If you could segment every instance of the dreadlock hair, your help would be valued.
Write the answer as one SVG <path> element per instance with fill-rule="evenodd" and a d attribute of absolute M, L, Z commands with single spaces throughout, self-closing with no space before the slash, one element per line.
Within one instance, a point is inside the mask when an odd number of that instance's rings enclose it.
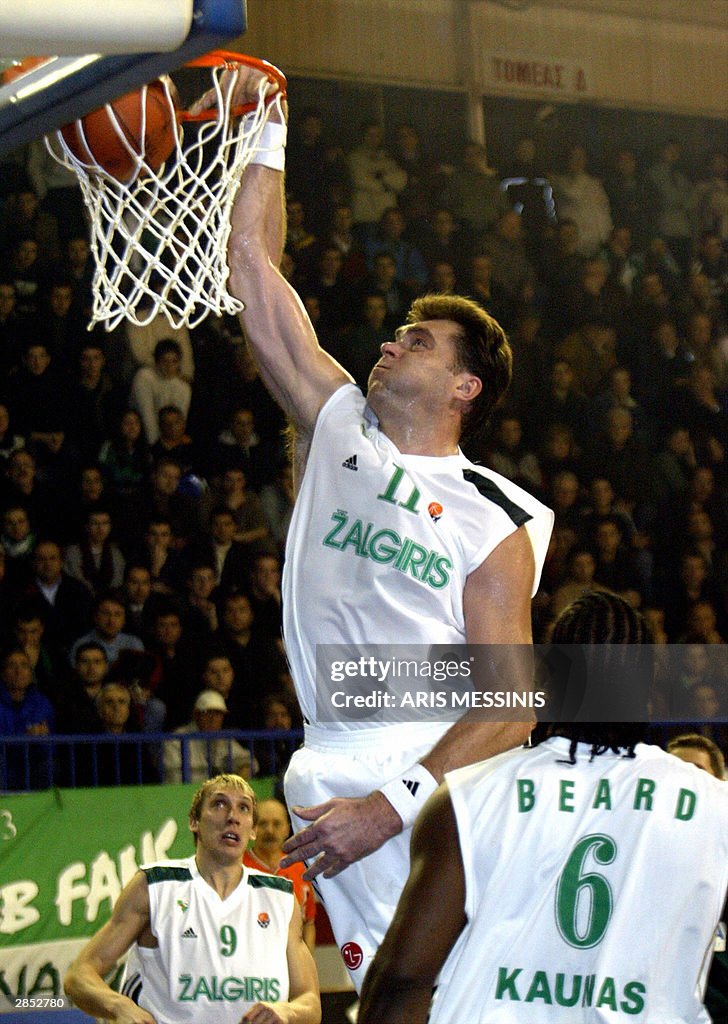
<path fill-rule="evenodd" d="M 581 645 L 585 661 L 585 678 L 593 683 L 596 679 L 598 692 L 590 694 L 590 705 L 603 706 L 606 718 L 614 708 L 626 703 L 636 718 L 639 713 L 644 721 L 557 722 L 552 724 L 551 733 L 571 738 L 568 763 L 576 764 L 576 751 L 580 742 L 591 746 L 591 759 L 609 750 L 633 759 L 636 745 L 645 737 L 647 700 L 641 689 L 644 678 L 634 678 L 635 661 L 630 658 L 628 645 L 649 645 L 651 641 L 646 622 L 636 610 L 618 595 L 606 591 L 589 593 L 575 601 L 562 612 L 553 627 L 551 645 Z"/>
<path fill-rule="evenodd" d="M 460 327 L 455 340 L 458 368 L 474 374 L 481 380 L 482 390 L 470 403 L 462 419 L 462 437 L 474 437 L 482 430 L 490 415 L 507 389 L 511 379 L 512 355 L 506 334 L 498 322 L 475 302 L 461 296 L 438 294 L 428 294 L 415 299 L 407 315 L 407 322 L 411 324 L 429 320 L 451 320 Z"/>
<path fill-rule="evenodd" d="M 587 594 L 573 602 L 562 612 L 553 628 L 552 643 L 607 644 L 642 644 L 650 642 L 648 630 L 644 619 L 626 600 L 606 590 Z"/>

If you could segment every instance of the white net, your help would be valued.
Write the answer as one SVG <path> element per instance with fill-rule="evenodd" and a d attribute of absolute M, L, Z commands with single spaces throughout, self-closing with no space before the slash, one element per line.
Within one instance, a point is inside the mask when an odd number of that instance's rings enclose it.
<path fill-rule="evenodd" d="M 234 101 L 238 77 L 249 65 L 227 61 L 212 67 L 211 120 L 187 121 L 178 127 L 175 149 L 163 166 L 155 171 L 127 140 L 108 105 L 106 110 L 118 136 L 137 168 L 127 185 L 115 179 L 96 162 L 84 163 L 70 148 L 60 131 L 46 141 L 52 156 L 77 174 L 91 224 L 91 246 L 95 262 L 91 327 L 100 323 L 110 332 L 124 319 L 143 327 L 162 312 L 173 327 L 194 327 L 211 314 L 238 314 L 244 305 L 227 292 L 227 248 L 231 228 L 230 215 L 244 169 L 260 147 L 262 133 L 273 109 L 280 108 L 285 96 L 281 88 L 270 100 L 271 82 L 264 76 L 259 82 L 257 106 L 243 116 L 237 116 Z M 162 80 L 169 105 L 174 110 L 173 87 L 167 78 Z"/>

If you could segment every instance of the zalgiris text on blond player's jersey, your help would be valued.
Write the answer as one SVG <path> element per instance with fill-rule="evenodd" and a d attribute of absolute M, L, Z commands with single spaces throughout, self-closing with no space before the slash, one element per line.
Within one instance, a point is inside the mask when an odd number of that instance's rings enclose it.
<path fill-rule="evenodd" d="M 240 978 L 234 976 L 218 977 L 213 975 L 208 977 L 183 974 L 178 977 L 179 986 L 177 1002 L 194 1002 L 206 1000 L 212 1002 L 237 1001 L 253 1002 L 262 1001 L 276 1002 L 280 1000 L 280 979 L 267 977 L 263 978 L 248 976 Z"/>
<path fill-rule="evenodd" d="M 401 536 L 397 531 L 387 527 L 379 527 L 373 522 L 365 522 L 359 518 L 352 519 L 346 511 L 338 509 L 331 516 L 333 526 L 323 539 L 323 545 L 357 557 L 368 558 L 380 564 L 390 564 L 396 570 L 410 575 L 416 580 L 436 590 L 444 588 L 450 581 L 450 571 L 453 566 L 449 558 L 436 550 L 427 548 L 410 538 Z"/>

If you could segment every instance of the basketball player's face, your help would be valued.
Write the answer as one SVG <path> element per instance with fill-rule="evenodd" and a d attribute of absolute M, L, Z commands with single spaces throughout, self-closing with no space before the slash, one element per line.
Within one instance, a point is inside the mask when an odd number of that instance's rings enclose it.
<path fill-rule="evenodd" d="M 205 797 L 200 813 L 199 820 L 190 820 L 190 828 L 198 837 L 197 851 L 212 855 L 217 859 L 240 861 L 250 839 L 255 839 L 253 798 L 243 790 L 223 787 L 212 791 Z"/>
<path fill-rule="evenodd" d="M 393 341 L 381 345 L 381 356 L 371 372 L 368 384 L 368 401 L 376 413 L 394 400 L 402 409 L 402 403 L 424 401 L 431 405 L 433 412 L 444 402 L 448 402 L 454 391 L 459 370 L 455 339 L 458 327 L 454 322 L 446 320 L 432 320 L 398 328 Z"/>

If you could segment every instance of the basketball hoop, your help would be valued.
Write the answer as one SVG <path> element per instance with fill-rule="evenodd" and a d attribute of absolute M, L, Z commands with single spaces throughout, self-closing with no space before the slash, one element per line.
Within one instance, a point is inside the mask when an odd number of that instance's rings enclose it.
<path fill-rule="evenodd" d="M 109 122 L 137 166 L 132 178 L 124 184 L 112 176 L 86 150 L 87 164 L 72 151 L 60 131 L 45 141 L 55 159 L 77 174 L 90 221 L 92 250 L 95 262 L 91 327 L 100 323 L 110 332 L 125 319 L 143 327 L 163 312 L 173 328 L 196 326 L 209 315 L 238 314 L 245 306 L 227 292 L 227 248 L 231 228 L 230 215 L 244 169 L 261 146 L 261 136 L 274 108 L 281 114 L 287 82 L 283 74 L 267 62 L 225 51 L 215 51 L 190 62 L 186 67 L 211 69 L 210 107 L 198 112 L 177 110 L 174 86 L 168 78 L 161 79 L 170 108 L 178 124 L 174 149 L 164 164 L 155 170 L 129 141 L 108 105 Z M 257 100 L 243 105 L 232 105 L 241 70 L 251 67 L 264 73 L 259 85 Z M 271 82 L 279 88 L 270 96 Z"/>

